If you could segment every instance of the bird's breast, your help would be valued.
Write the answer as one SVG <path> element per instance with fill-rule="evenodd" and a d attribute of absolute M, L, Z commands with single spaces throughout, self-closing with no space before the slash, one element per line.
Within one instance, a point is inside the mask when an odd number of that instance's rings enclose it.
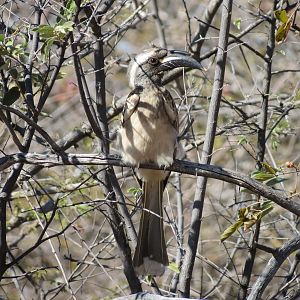
<path fill-rule="evenodd" d="M 163 102 L 163 98 L 154 94 L 148 93 L 147 96 L 141 95 L 139 103 L 135 111 L 131 116 L 122 129 L 120 134 L 123 157 L 123 161 L 136 165 L 145 162 L 154 162 L 161 166 L 163 165 L 168 166 L 172 164 L 173 160 L 177 136 L 178 132 L 171 123 L 166 113 Z"/>

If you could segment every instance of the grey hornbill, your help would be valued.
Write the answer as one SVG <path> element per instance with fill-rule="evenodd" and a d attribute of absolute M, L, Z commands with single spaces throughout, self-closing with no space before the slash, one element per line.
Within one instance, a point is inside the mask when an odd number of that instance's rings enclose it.
<path fill-rule="evenodd" d="M 128 72 L 130 87 L 133 88 L 127 99 L 124 107 L 122 125 L 120 132 L 120 145 L 123 161 L 138 168 L 141 163 L 151 162 L 161 166 L 167 167 L 171 165 L 178 149 L 177 139 L 178 135 L 178 113 L 174 101 L 169 93 L 163 85 L 163 78 L 167 72 L 179 67 L 185 67 L 201 69 L 201 64 L 184 52 L 154 47 L 136 56 L 132 61 L 129 67 Z M 168 262 L 163 226 L 162 196 L 166 181 L 169 175 L 168 171 L 137 168 L 137 175 L 142 180 L 143 198 L 143 209 L 140 223 L 137 246 L 135 252 L 133 262 L 137 275 L 162 275 Z"/>

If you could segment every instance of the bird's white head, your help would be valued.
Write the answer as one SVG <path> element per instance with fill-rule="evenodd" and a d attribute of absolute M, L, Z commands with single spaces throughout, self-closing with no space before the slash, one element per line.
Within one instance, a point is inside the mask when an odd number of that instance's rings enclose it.
<path fill-rule="evenodd" d="M 168 50 L 163 48 L 155 47 L 145 51 L 133 58 L 129 66 L 128 70 L 129 84 L 131 88 L 133 88 L 140 84 L 142 84 L 145 82 L 156 85 L 161 86 L 163 77 L 171 70 L 181 67 L 185 67 L 197 69 L 203 69 L 201 64 L 189 55 L 187 52 L 175 50 Z"/>

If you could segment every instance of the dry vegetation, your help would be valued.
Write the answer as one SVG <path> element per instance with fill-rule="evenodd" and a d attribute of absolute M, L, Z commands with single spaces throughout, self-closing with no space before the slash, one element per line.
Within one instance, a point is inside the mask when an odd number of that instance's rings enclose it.
<path fill-rule="evenodd" d="M 4 166 L 6 156 L 16 153 L 52 153 L 58 159 L 66 153 L 99 155 L 108 155 L 105 135 L 106 120 L 99 121 L 99 114 L 106 112 L 109 131 L 110 154 L 116 154 L 115 143 L 123 101 L 130 91 L 127 85 L 126 73 L 130 56 L 152 45 L 187 50 L 206 67 L 206 71 L 180 72 L 167 86 L 176 100 L 180 115 L 182 136 L 181 141 L 186 151 L 186 160 L 198 163 L 201 159 L 208 114 L 215 76 L 216 56 L 222 13 L 221 1 L 171 0 L 78 1 L 74 0 L 64 1 L 41 0 L 31 1 L 6 1 L 0 7 L 0 166 Z M 140 291 L 140 283 L 132 272 L 131 260 L 126 254 L 134 249 L 129 215 L 137 231 L 140 210 L 135 206 L 140 197 L 139 186 L 130 168 L 74 163 L 49 168 L 33 158 L 33 165 L 18 163 L 1 169 L 0 178 L 0 298 L 12 300 L 19 299 L 111 299 Z M 251 177 L 265 187 L 268 180 L 273 180 L 269 185 L 278 191 L 287 202 L 299 203 L 298 169 L 300 158 L 299 128 L 300 74 L 298 4 L 285 1 L 237 1 L 233 4 L 228 48 L 224 82 L 216 132 L 210 138 L 215 140 L 210 163 Z M 196 175 L 173 172 L 165 192 L 165 226 L 169 257 L 173 264 L 161 278 L 140 278 L 142 289 L 167 296 L 178 295 L 209 299 L 248 299 L 251 289 L 273 256 L 283 260 L 263 290 L 262 299 L 300 299 L 299 269 L 300 251 L 299 232 L 299 215 L 241 187 L 225 179 L 209 179 L 205 191 L 204 208 L 201 217 L 201 230 L 190 284 L 181 271 L 184 254 L 188 247 L 192 212 L 196 189 Z M 242 222 L 231 236 L 220 243 L 220 237 L 226 228 L 237 222 L 239 212 Z M 292 251 L 284 256 L 276 250 L 287 242 L 296 241 Z M 278 29 L 285 21 L 287 38 L 278 42 Z M 275 18 L 274 9 L 280 12 L 286 9 L 288 20 Z M 121 195 L 114 180 L 115 175 L 122 190 Z M 242 208 L 253 209 L 245 213 Z M 266 214 L 260 219 L 264 207 Z"/>

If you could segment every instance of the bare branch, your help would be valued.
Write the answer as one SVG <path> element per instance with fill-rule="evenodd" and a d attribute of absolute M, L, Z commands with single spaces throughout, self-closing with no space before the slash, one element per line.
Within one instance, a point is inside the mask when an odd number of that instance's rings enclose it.
<path fill-rule="evenodd" d="M 159 168 L 155 165 L 149 163 L 140 165 L 141 168 L 158 169 L 164 169 L 176 172 L 198 176 L 217 179 L 240 186 L 249 190 L 255 194 L 262 196 L 273 201 L 282 207 L 299 216 L 300 214 L 300 204 L 292 200 L 297 200 L 297 197 L 289 198 L 285 196 L 285 193 L 282 193 L 263 184 L 250 178 L 250 177 L 239 172 L 230 170 L 213 165 L 201 164 L 180 160 L 175 160 L 174 164 L 168 168 Z M 68 165 L 110 165 L 124 167 L 128 166 L 121 161 L 118 156 L 111 155 L 107 156 L 92 154 L 73 154 L 67 153 L 59 155 L 55 154 L 50 154 L 44 155 L 36 153 L 17 153 L 0 158 L 0 171 L 2 171 L 13 165 L 18 163 L 38 165 L 42 164 L 45 167 L 50 167 Z"/>
<path fill-rule="evenodd" d="M 299 236 L 287 242 L 281 247 L 276 251 L 276 257 L 272 257 L 265 268 L 262 273 L 256 281 L 254 285 L 252 286 L 250 294 L 246 300 L 256 300 L 261 298 L 265 289 L 269 283 L 271 281 L 282 264 L 292 253 L 300 248 L 300 238 Z"/>
<path fill-rule="evenodd" d="M 167 48 L 167 43 L 165 34 L 164 25 L 159 15 L 159 10 L 157 0 L 152 0 L 152 3 L 154 12 L 153 16 L 155 20 L 157 31 L 159 37 L 160 45 L 161 46 L 165 48 Z"/>
<path fill-rule="evenodd" d="M 197 33 L 196 33 L 194 39 L 193 37 L 192 45 L 196 44 L 195 55 L 195 57 L 199 57 L 202 46 L 205 40 L 206 35 L 215 16 L 222 2 L 222 0 L 214 0 L 209 2 L 209 4 L 204 13 L 203 19 L 204 23 L 200 22 L 199 25 Z"/>
<path fill-rule="evenodd" d="M 271 18 L 270 34 L 265 56 L 265 66 L 263 83 L 262 92 L 262 97 L 261 112 L 259 120 L 259 125 L 257 135 L 257 154 L 256 158 L 259 169 L 262 169 L 262 164 L 265 158 L 265 154 L 266 144 L 268 137 L 266 136 L 268 115 L 269 109 L 269 100 L 270 88 L 272 76 L 271 72 L 272 70 L 272 60 L 273 54 L 275 47 L 275 31 L 276 25 L 275 18 L 273 15 Z M 245 263 L 243 271 L 243 275 L 241 280 L 240 289 L 238 297 L 239 300 L 245 300 L 247 296 L 247 293 L 252 275 L 253 268 L 256 255 L 256 246 L 258 242 L 260 233 L 260 227 L 261 223 L 259 219 L 256 224 L 254 232 L 251 238 L 247 257 Z M 274 1 L 273 9 L 275 10 L 276 8 L 277 1 Z"/>
<path fill-rule="evenodd" d="M 232 6 L 232 0 L 227 0 L 223 2 L 221 25 L 215 71 L 214 81 L 211 100 L 209 108 L 207 123 L 204 146 L 202 151 L 201 162 L 203 164 L 210 164 L 217 126 L 217 122 L 222 94 L 227 54 L 227 50 Z M 190 293 L 190 287 L 194 264 L 197 251 L 199 237 L 200 231 L 202 214 L 207 181 L 207 177 L 198 177 L 197 180 L 191 219 L 191 223 L 186 251 L 181 270 L 179 282 L 179 296 L 189 297 Z"/>

